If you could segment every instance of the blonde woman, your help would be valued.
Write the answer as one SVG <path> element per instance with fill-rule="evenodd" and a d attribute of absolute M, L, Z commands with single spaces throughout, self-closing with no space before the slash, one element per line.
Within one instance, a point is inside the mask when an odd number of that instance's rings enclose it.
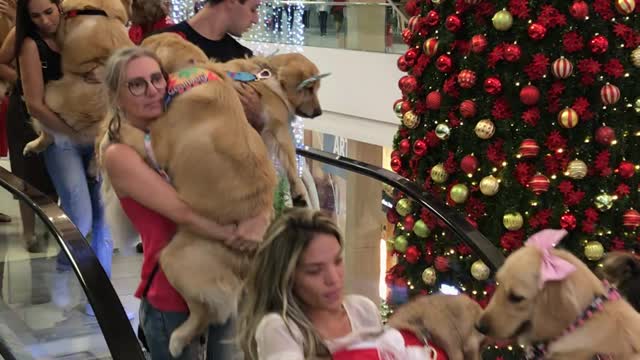
<path fill-rule="evenodd" d="M 294 360 L 328 358 L 355 333 L 380 333 L 382 326 L 378 310 L 374 303 L 365 297 L 353 295 L 343 296 L 344 274 L 342 239 L 340 232 L 331 217 L 325 213 L 304 208 L 293 208 L 285 211 L 268 229 L 262 246 L 257 255 L 247 281 L 245 299 L 241 306 L 239 318 L 239 339 L 247 360 Z"/>

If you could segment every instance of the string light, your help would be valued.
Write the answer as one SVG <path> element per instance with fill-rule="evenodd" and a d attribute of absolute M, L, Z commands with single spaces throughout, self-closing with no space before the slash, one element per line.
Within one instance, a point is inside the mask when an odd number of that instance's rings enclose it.
<path fill-rule="evenodd" d="M 174 23 L 178 23 L 188 19 L 193 16 L 195 1 L 197 0 L 171 0 L 171 12 L 170 16 Z"/>

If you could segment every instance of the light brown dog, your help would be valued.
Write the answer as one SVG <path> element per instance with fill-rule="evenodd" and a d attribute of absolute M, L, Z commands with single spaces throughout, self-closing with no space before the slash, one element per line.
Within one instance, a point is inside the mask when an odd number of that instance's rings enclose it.
<path fill-rule="evenodd" d="M 430 339 L 447 353 L 449 360 L 481 360 L 481 346 L 486 337 L 475 329 L 474 325 L 482 313 L 482 309 L 476 302 L 464 295 L 453 296 L 440 294 L 425 296 L 420 296 L 399 307 L 389 319 L 388 325 L 399 330 L 409 330 L 422 339 Z"/>
<path fill-rule="evenodd" d="M 271 217 L 276 180 L 275 172 L 259 134 L 249 125 L 231 79 L 214 63 L 198 63 L 197 68 L 213 72 L 218 78 L 189 89 L 172 100 L 165 114 L 152 123 L 149 130 L 153 152 L 159 166 L 167 171 L 180 197 L 196 211 L 221 224 L 231 224 L 259 216 Z M 229 249 L 221 242 L 200 237 L 179 227 L 171 242 L 161 253 L 160 264 L 168 280 L 184 298 L 190 310 L 189 318 L 171 334 L 169 351 L 177 357 L 193 339 L 203 333 L 209 323 L 224 324 L 236 311 L 242 282 L 252 256 Z M 130 145 L 147 158 L 142 131 L 123 122 L 120 131 L 121 142 Z M 166 60 L 165 56 L 174 57 L 180 54 L 158 51 L 164 69 L 171 74 L 184 69 L 178 62 Z M 186 60 L 187 68 L 192 69 L 191 61 Z"/>
<path fill-rule="evenodd" d="M 52 81 L 47 84 L 45 92 L 45 103 L 64 120 L 70 129 L 71 138 L 75 143 L 88 144 L 94 143 L 100 128 L 100 124 L 106 113 L 106 95 L 104 86 L 99 81 L 103 75 L 103 66 L 107 59 L 116 49 L 133 45 L 128 36 L 125 24 L 128 20 L 127 7 L 129 1 L 111 0 L 66 0 L 61 4 L 64 14 L 58 29 L 57 38 L 61 51 L 63 76 L 60 80 Z M 48 129 L 43 128 L 36 119 L 33 119 L 34 127 L 40 136 L 27 144 L 24 150 L 25 154 L 31 152 L 42 152 L 53 140 Z M 105 12 L 102 14 L 85 14 L 85 10 Z"/>
<path fill-rule="evenodd" d="M 549 341 L 545 359 L 591 360 L 596 354 L 611 355 L 615 359 L 640 359 L 640 316 L 624 299 L 605 301 L 603 308 L 574 330 L 563 333 L 583 313 L 596 297 L 607 293 L 604 285 L 583 262 L 567 251 L 553 248 L 549 245 L 539 246 L 541 238 L 547 244 L 557 244 L 567 233 L 563 230 L 545 230 L 529 238 L 526 246 L 511 254 L 495 276 L 499 286 L 477 324 L 478 330 L 495 339 L 516 339 L 524 345 Z"/>

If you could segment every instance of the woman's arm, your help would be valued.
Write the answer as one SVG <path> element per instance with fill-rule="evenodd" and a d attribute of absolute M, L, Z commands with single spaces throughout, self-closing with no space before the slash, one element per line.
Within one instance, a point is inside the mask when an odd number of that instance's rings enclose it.
<path fill-rule="evenodd" d="M 51 130 L 64 134 L 73 134 L 73 130 L 62 121 L 44 102 L 45 85 L 42 75 L 42 66 L 36 43 L 30 38 L 25 38 L 19 57 L 19 64 L 21 71 L 21 77 L 23 93 L 26 105 L 30 114 Z"/>
<path fill-rule="evenodd" d="M 130 197 L 144 206 L 155 211 L 171 220 L 178 225 L 186 227 L 190 231 L 205 237 L 223 241 L 228 246 L 241 250 L 251 250 L 257 246 L 257 242 L 243 239 L 237 239 L 235 232 L 235 225 L 228 225 L 224 226 L 196 213 L 193 209 L 180 199 L 178 194 L 173 187 L 164 181 L 154 170 L 149 167 L 134 149 L 124 144 L 111 144 L 106 149 L 103 157 L 104 165 L 112 185 L 119 197 Z"/>
<path fill-rule="evenodd" d="M 10 31 L 0 48 L 0 79 L 14 83 L 17 79 L 17 74 L 15 70 L 9 64 L 13 62 L 14 58 L 15 40 L 15 27 L 10 30 Z"/>

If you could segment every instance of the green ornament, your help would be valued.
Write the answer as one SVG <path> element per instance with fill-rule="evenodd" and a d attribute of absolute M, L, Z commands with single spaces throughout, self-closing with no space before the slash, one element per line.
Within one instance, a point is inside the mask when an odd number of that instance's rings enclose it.
<path fill-rule="evenodd" d="M 398 201 L 395 208 L 398 214 L 403 217 L 411 213 L 412 209 L 411 201 L 407 198 L 403 198 Z"/>
<path fill-rule="evenodd" d="M 636 113 L 636 114 L 640 115 L 640 97 L 639 97 L 635 99 L 633 107 Z"/>
<path fill-rule="evenodd" d="M 394 249 L 400 253 L 404 253 L 407 249 L 408 245 L 408 241 L 405 235 L 400 235 L 395 238 L 394 243 Z"/>
<path fill-rule="evenodd" d="M 606 211 L 612 208 L 613 204 L 613 199 L 610 195 L 606 194 L 601 194 L 597 196 L 596 197 L 594 203 L 594 204 L 599 211 L 602 212 Z"/>
<path fill-rule="evenodd" d="M 469 195 L 469 191 L 466 185 L 462 184 L 456 184 L 451 188 L 450 195 L 453 201 L 458 204 L 464 203 L 467 199 Z"/>
<path fill-rule="evenodd" d="M 402 102 L 397 102 L 394 107 L 394 111 L 396 115 L 399 119 L 401 119 L 403 118 L 402 107 Z"/>
<path fill-rule="evenodd" d="M 493 16 L 492 21 L 495 28 L 500 31 L 507 31 L 512 27 L 513 23 L 513 18 L 510 12 L 505 9 L 500 11 L 499 11 Z"/>
<path fill-rule="evenodd" d="M 426 238 L 429 237 L 431 231 L 424 221 L 420 219 L 420 220 L 416 221 L 414 225 L 413 232 L 418 236 L 422 238 Z"/>
<path fill-rule="evenodd" d="M 449 138 L 450 134 L 450 128 L 448 125 L 444 124 L 438 124 L 435 129 L 435 133 L 438 138 L 442 140 L 446 140 Z"/>

